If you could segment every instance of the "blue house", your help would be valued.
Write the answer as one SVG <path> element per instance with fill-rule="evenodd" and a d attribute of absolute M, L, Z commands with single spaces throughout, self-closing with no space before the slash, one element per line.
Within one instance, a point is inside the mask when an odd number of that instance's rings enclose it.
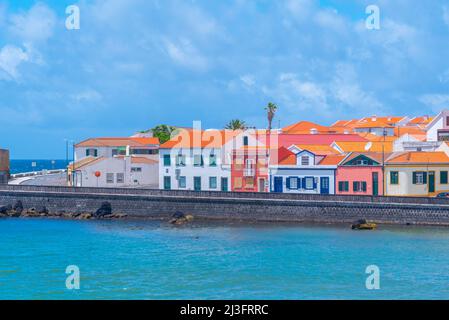
<path fill-rule="evenodd" d="M 278 152 L 279 159 L 271 159 L 269 168 L 270 186 L 270 191 L 278 193 L 322 194 L 335 194 L 335 177 L 338 163 L 342 160 L 344 156 L 338 155 L 331 155 L 325 156 L 316 154 L 307 150 L 302 150 L 293 146 L 286 152 Z"/>

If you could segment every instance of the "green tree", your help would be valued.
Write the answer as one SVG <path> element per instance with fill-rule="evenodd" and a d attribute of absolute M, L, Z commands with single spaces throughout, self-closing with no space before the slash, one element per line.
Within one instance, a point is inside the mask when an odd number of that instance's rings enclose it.
<path fill-rule="evenodd" d="M 167 125 L 161 124 L 163 125 L 158 125 L 151 129 L 150 129 L 153 134 L 153 136 L 159 138 L 159 140 L 161 144 L 166 142 L 166 141 L 170 140 L 171 137 L 173 132 L 176 130 L 176 127 L 174 127 Z"/>
<path fill-rule="evenodd" d="M 269 132 L 272 128 L 272 122 L 276 112 L 278 108 L 274 103 L 270 102 L 269 102 L 265 109 L 267 111 L 268 127 Z"/>
<path fill-rule="evenodd" d="M 230 121 L 225 125 L 225 129 L 236 131 L 234 130 L 242 130 L 246 129 L 246 125 L 245 121 L 243 121 L 238 119 L 234 119 Z"/>

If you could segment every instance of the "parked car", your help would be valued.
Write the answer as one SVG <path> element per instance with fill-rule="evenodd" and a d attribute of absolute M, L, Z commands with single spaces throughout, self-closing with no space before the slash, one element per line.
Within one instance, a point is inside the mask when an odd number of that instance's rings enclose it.
<path fill-rule="evenodd" d="M 437 196 L 435 197 L 440 198 L 449 198 L 449 192 L 445 192 L 441 193 L 437 194 Z"/>

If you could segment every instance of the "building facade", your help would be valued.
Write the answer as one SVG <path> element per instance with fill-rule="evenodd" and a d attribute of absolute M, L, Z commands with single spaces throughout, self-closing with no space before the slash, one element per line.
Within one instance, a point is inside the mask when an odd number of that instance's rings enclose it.
<path fill-rule="evenodd" d="M 146 157 L 154 160 L 158 160 L 159 141 L 157 138 L 149 137 L 125 137 L 121 138 L 98 138 L 88 139 L 75 145 L 75 162 L 87 157 L 98 157 L 111 158 L 115 156 L 123 156 L 127 154 L 142 157 Z"/>
<path fill-rule="evenodd" d="M 10 166 L 9 151 L 4 149 L 0 149 L 0 184 L 7 184 L 9 179 L 10 171 Z"/>
<path fill-rule="evenodd" d="M 144 157 L 128 156 L 115 156 L 110 158 L 100 157 L 88 157 L 72 164 L 68 168 L 68 178 L 69 186 L 86 187 L 136 187 L 158 189 L 158 172 L 159 168 L 158 161 Z"/>
<path fill-rule="evenodd" d="M 383 195 L 383 178 L 382 155 L 373 153 L 369 154 L 354 153 L 350 153 L 338 164 L 338 168 L 336 172 L 336 193 L 344 195 L 369 195 L 376 196 Z"/>
<path fill-rule="evenodd" d="M 281 193 L 321 194 L 335 194 L 335 172 L 337 168 L 336 164 L 320 163 L 327 157 L 318 156 L 311 152 L 306 150 L 302 150 L 297 153 L 291 152 L 286 156 L 279 159 L 274 163 L 270 161 L 269 171 L 270 183 L 270 192 Z"/>
<path fill-rule="evenodd" d="M 441 192 L 449 192 L 449 186 L 448 176 L 449 168 L 449 157 L 443 152 L 407 152 L 392 155 L 386 160 L 385 167 L 385 194 L 388 196 L 405 196 L 432 197 Z"/>
<path fill-rule="evenodd" d="M 231 166 L 231 190 L 237 192 L 268 192 L 268 170 L 269 150 L 264 147 L 242 147 L 242 148 L 233 152 L 233 160 Z"/>

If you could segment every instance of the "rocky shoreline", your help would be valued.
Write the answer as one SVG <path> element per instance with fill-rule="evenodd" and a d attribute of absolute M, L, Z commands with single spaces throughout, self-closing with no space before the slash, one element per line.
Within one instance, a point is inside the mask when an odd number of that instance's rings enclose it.
<path fill-rule="evenodd" d="M 111 204 L 109 202 L 105 202 L 94 212 L 67 212 L 63 210 L 56 212 L 50 212 L 44 205 L 30 208 L 24 208 L 23 203 L 19 200 L 14 203 L 15 204 L 0 205 L 0 218 L 29 218 L 48 217 L 72 219 L 82 220 L 99 219 L 122 219 L 127 217 L 127 214 L 113 213 Z"/>
<path fill-rule="evenodd" d="M 22 201 L 18 200 L 12 206 L 11 204 L 5 205 L 0 205 L 0 218 L 59 218 L 77 220 L 111 219 L 123 219 L 128 217 L 128 215 L 119 213 L 113 213 L 111 204 L 108 202 L 103 202 L 101 206 L 94 212 L 67 212 L 63 210 L 56 212 L 50 212 L 44 205 L 30 208 L 24 208 Z M 193 215 L 177 212 L 170 217 L 167 222 L 173 225 L 181 225 L 194 221 Z"/>

